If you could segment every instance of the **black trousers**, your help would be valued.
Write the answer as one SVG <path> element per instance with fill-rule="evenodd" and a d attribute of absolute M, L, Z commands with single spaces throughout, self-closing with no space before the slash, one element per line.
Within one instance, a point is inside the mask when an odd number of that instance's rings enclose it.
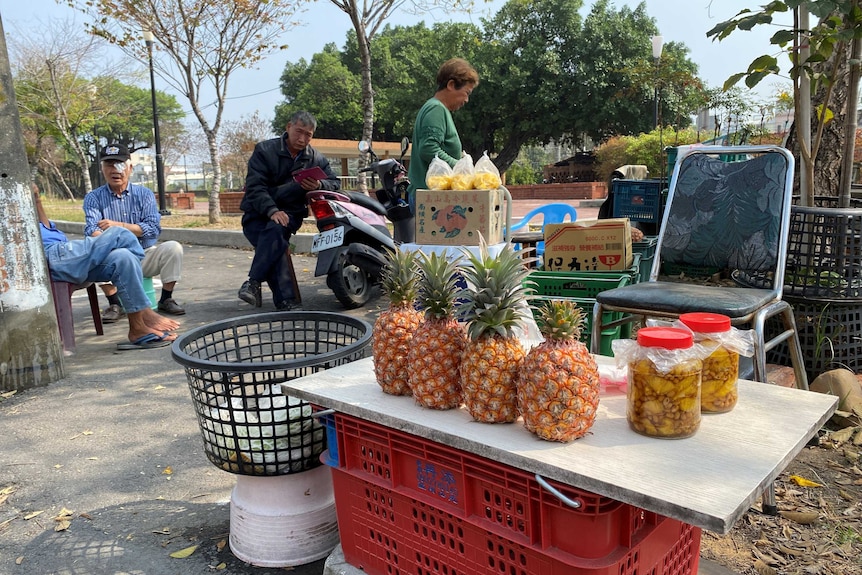
<path fill-rule="evenodd" d="M 255 252 L 249 272 L 249 278 L 268 285 L 273 295 L 273 302 L 277 306 L 284 302 L 296 299 L 288 258 L 288 251 L 290 237 L 299 226 L 294 227 L 294 216 L 290 216 L 290 224 L 287 228 L 267 218 L 243 218 L 243 233 L 254 248 Z"/>

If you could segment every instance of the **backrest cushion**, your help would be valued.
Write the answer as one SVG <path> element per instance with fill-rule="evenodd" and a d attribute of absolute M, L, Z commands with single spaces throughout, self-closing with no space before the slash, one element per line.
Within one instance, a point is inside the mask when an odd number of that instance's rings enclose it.
<path fill-rule="evenodd" d="M 673 195 L 661 247 L 661 257 L 664 262 L 686 265 L 757 271 L 767 271 L 776 267 L 787 168 L 785 159 L 779 153 L 766 153 L 745 161 L 728 161 L 703 154 L 694 154 L 683 159 Z"/>

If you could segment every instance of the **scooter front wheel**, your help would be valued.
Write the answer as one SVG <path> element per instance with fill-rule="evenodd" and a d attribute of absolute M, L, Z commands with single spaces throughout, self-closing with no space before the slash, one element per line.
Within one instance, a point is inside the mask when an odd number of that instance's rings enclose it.
<path fill-rule="evenodd" d="M 356 309 L 367 303 L 371 295 L 372 283 L 369 275 L 360 268 L 349 261 L 345 253 L 338 255 L 336 269 L 327 275 L 327 284 L 341 304 L 347 309 Z"/>

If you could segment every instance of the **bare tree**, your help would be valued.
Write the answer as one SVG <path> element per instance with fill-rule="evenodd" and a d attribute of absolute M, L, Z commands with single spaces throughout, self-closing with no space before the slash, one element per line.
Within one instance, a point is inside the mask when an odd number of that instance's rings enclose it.
<path fill-rule="evenodd" d="M 239 68 L 251 67 L 273 51 L 286 48 L 276 42 L 284 31 L 295 24 L 292 20 L 304 0 L 105 0 L 98 2 L 83 0 L 66 0 L 73 6 L 94 18 L 88 26 L 94 33 L 110 40 L 131 56 L 145 61 L 147 54 L 142 38 L 142 30 L 147 29 L 153 34 L 157 49 L 153 55 L 153 65 L 163 79 L 187 99 L 206 137 L 214 172 L 214 184 L 209 197 L 209 221 L 214 224 L 220 220 L 219 197 L 220 171 L 219 167 L 218 136 L 231 74 Z M 211 105 L 215 110 L 209 117 L 207 110 Z"/>
<path fill-rule="evenodd" d="M 220 140 L 220 149 L 221 153 L 220 160 L 221 168 L 227 173 L 236 174 L 236 178 L 240 182 L 244 181 L 248 161 L 257 142 L 277 136 L 273 133 L 271 122 L 263 118 L 256 112 L 249 116 L 243 116 L 238 120 L 225 123 L 223 134 Z"/>
<path fill-rule="evenodd" d="M 85 191 L 92 189 L 87 148 L 95 124 L 111 111 L 108 104 L 98 97 L 99 86 L 86 78 L 106 72 L 112 65 L 102 57 L 106 44 L 101 38 L 69 34 L 69 30 L 75 27 L 74 20 L 53 20 L 43 25 L 43 33 L 38 35 L 28 33 L 11 36 L 10 49 L 15 65 L 16 90 L 19 110 L 24 125 L 38 134 L 36 143 L 41 144 L 49 130 L 59 136 L 60 143 L 67 145 L 79 166 L 82 186 Z M 61 185 L 71 196 L 72 192 L 62 176 L 62 170 L 55 157 L 44 155 L 35 157 L 34 164 L 44 166 L 48 173 L 56 175 Z M 47 149 L 38 144 L 34 149 L 38 151 Z"/>

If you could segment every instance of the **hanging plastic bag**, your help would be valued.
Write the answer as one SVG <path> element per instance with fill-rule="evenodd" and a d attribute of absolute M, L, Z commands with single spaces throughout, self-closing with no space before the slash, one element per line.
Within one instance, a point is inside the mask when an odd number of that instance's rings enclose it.
<path fill-rule="evenodd" d="M 473 189 L 474 167 L 472 158 L 469 154 L 464 153 L 461 159 L 458 160 L 452 170 L 452 190 L 469 190 Z"/>
<path fill-rule="evenodd" d="M 498 169 L 493 163 L 485 151 L 482 156 L 475 164 L 474 171 L 473 187 L 476 189 L 494 189 L 499 188 L 502 184 L 501 176 Z"/>
<path fill-rule="evenodd" d="M 452 168 L 446 162 L 435 156 L 432 160 L 426 173 L 426 185 L 428 189 L 435 190 L 448 190 L 452 189 Z"/>

